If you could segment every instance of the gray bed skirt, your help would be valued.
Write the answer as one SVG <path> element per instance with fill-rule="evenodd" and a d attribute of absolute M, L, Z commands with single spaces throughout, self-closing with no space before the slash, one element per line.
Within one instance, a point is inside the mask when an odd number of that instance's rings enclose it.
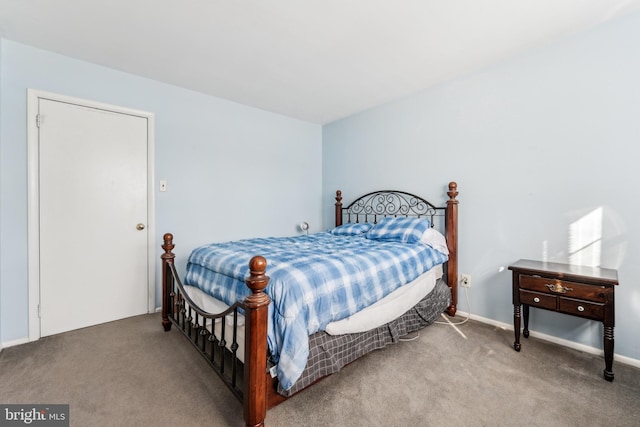
<path fill-rule="evenodd" d="M 367 332 L 332 336 L 323 331 L 314 334 L 309 337 L 310 352 L 307 364 L 301 376 L 291 389 L 285 390 L 278 384 L 277 392 L 287 398 L 323 377 L 337 372 L 346 365 L 370 352 L 398 342 L 401 337 L 421 329 L 435 321 L 450 305 L 451 297 L 450 289 L 443 280 L 439 278 L 433 290 L 411 309 L 398 318 L 389 323 Z"/>

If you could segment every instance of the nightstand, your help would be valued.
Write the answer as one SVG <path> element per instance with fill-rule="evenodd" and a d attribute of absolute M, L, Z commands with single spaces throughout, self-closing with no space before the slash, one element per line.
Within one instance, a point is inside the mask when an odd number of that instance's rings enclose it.
<path fill-rule="evenodd" d="M 605 363 L 604 378 L 609 381 L 613 381 L 614 377 L 612 370 L 614 342 L 614 325 L 615 321 L 614 290 L 618 283 L 617 270 L 529 260 L 520 260 L 508 267 L 513 273 L 514 331 L 515 335 L 514 350 L 521 351 L 520 330 L 521 306 L 524 323 L 523 336 L 529 338 L 529 307 L 535 307 L 602 322 L 604 326 L 604 353 Z"/>

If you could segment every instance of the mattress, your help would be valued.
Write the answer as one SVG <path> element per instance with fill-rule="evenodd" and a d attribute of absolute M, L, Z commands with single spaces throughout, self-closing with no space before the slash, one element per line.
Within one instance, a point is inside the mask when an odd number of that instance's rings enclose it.
<path fill-rule="evenodd" d="M 399 288 L 379 301 L 344 319 L 328 324 L 324 331 L 331 335 L 338 335 L 365 332 L 383 325 L 399 317 L 427 295 L 435 287 L 436 281 L 442 277 L 443 273 L 442 264 L 439 264 L 413 281 Z"/>

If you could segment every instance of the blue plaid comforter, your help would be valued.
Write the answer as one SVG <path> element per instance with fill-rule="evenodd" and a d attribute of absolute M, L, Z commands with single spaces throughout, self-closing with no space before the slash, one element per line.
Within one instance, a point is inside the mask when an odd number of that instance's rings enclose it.
<path fill-rule="evenodd" d="M 338 236 L 325 232 L 303 236 L 284 238 L 260 238 L 201 246 L 191 253 L 187 268 L 185 283 L 199 288 L 216 298 L 230 305 L 245 298 L 250 292 L 244 281 L 249 273 L 248 263 L 253 255 L 263 255 L 267 260 L 267 275 L 271 278 L 266 290 L 273 303 L 269 305 L 268 346 L 275 363 L 279 380 L 284 389 L 290 389 L 305 368 L 309 351 L 308 336 L 325 328 L 328 323 L 345 318 L 370 305 L 433 267 L 446 261 L 447 256 L 421 243 L 382 242 L 359 236 Z"/>

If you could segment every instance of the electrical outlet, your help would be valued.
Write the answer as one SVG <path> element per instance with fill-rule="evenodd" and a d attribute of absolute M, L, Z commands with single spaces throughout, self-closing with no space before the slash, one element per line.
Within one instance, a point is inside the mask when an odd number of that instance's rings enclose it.
<path fill-rule="evenodd" d="M 458 276 L 460 276 L 459 281 L 460 286 L 467 288 L 470 288 L 471 286 L 471 275 L 469 274 L 462 273 Z"/>

